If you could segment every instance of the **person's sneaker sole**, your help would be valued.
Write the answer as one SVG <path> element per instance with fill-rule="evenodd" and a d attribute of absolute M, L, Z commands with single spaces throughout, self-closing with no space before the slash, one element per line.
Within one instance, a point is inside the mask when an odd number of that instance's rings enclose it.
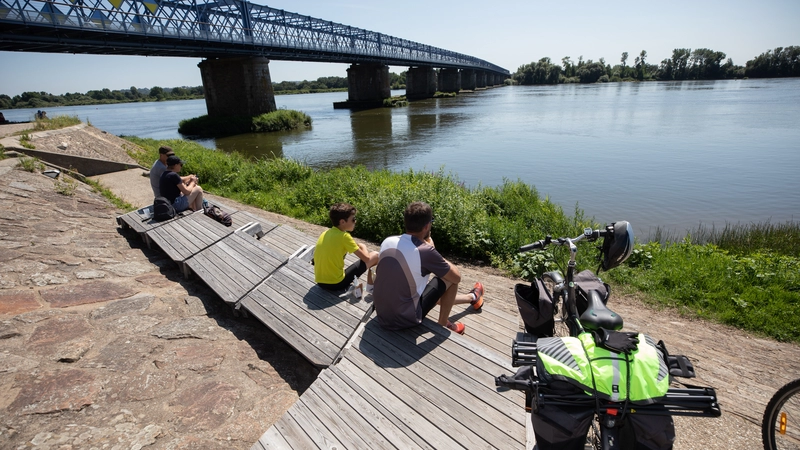
<path fill-rule="evenodd" d="M 448 322 L 447 326 L 445 327 L 451 331 L 452 331 L 461 335 L 465 334 L 465 329 L 466 327 L 460 322 Z"/>
<path fill-rule="evenodd" d="M 476 282 L 473 288 L 470 292 L 475 294 L 477 298 L 472 304 L 473 309 L 477 311 L 481 309 L 484 302 L 483 295 L 484 290 L 483 286 L 480 282 Z M 479 288 L 480 289 L 481 296 L 476 295 Z"/>

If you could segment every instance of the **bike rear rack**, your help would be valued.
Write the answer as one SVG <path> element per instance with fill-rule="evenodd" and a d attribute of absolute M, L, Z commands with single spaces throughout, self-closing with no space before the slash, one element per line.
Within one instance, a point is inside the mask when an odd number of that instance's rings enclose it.
<path fill-rule="evenodd" d="M 567 394 L 552 394 L 547 392 L 547 385 L 536 378 L 532 369 L 530 379 L 517 379 L 503 375 L 495 379 L 496 386 L 524 391 L 526 395 L 526 409 L 549 405 L 584 407 L 595 409 L 598 405 L 601 410 L 629 414 L 662 415 L 708 417 L 720 417 L 721 413 L 715 390 L 710 387 L 669 388 L 665 396 L 655 399 L 651 403 L 615 402 L 597 398 L 587 393 Z M 519 342 L 515 340 L 512 344 L 512 367 L 531 366 L 535 369 L 538 359 L 536 342 Z M 537 405 L 531 405 L 535 398 Z"/>

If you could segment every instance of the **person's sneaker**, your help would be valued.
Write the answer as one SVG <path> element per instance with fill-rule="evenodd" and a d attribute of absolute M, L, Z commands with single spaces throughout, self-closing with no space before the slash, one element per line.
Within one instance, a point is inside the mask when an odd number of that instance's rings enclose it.
<path fill-rule="evenodd" d="M 473 288 L 469 293 L 474 294 L 475 298 L 476 299 L 470 302 L 474 310 L 479 310 L 482 308 L 483 302 L 484 289 L 482 283 L 476 282 Z"/>
<path fill-rule="evenodd" d="M 447 328 L 452 331 L 461 335 L 463 335 L 465 331 L 465 325 L 460 322 L 452 322 L 448 321 L 446 328 Z"/>

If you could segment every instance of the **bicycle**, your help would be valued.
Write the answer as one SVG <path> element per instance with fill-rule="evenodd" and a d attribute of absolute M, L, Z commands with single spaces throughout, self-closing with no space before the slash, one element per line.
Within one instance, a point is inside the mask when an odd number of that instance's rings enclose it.
<path fill-rule="evenodd" d="M 607 289 L 604 296 L 600 289 L 580 289 L 576 281 L 577 244 L 582 241 L 593 242 L 602 238 L 601 267 L 604 271 L 615 268 L 627 259 L 633 248 L 633 233 L 629 223 L 623 221 L 607 225 L 603 230 L 587 229 L 578 237 L 547 238 L 519 248 L 520 252 L 544 249 L 551 245 L 568 246 L 570 255 L 565 278 L 557 272 L 551 272 L 536 280 L 530 289 L 514 289 L 528 332 L 541 331 L 532 341 L 512 342 L 512 366 L 520 368 L 513 377 L 502 375 L 495 378 L 496 387 L 523 390 L 526 394 L 526 409 L 530 411 L 539 448 L 583 449 L 586 444 L 597 450 L 613 450 L 633 447 L 638 438 L 634 431 L 664 427 L 663 435 L 655 435 L 648 444 L 656 448 L 671 448 L 674 432 L 671 416 L 719 417 L 721 413 L 714 389 L 709 387 L 669 388 L 673 376 L 694 377 L 694 369 L 686 356 L 669 355 L 663 342 L 655 343 L 649 336 L 617 332 L 623 325 L 622 318 L 606 307 Z M 626 374 L 616 368 L 613 376 L 626 379 L 604 392 L 594 372 L 601 358 L 591 359 L 588 351 L 599 348 L 591 332 L 632 345 L 620 353 L 608 353 L 619 367 L 626 366 Z M 573 363 L 583 370 L 584 381 L 564 375 L 569 370 L 558 367 L 564 373 L 553 375 L 553 369 L 543 362 L 559 359 Z M 646 360 L 647 356 L 658 359 L 658 373 L 634 376 L 634 360 Z M 534 291 L 539 295 L 540 317 L 524 310 L 521 298 Z M 580 290 L 586 307 L 579 313 L 577 299 Z M 588 365 L 579 351 L 567 352 L 569 346 L 583 349 Z M 565 333 L 551 328 L 548 320 L 569 331 Z M 552 311 L 547 309 L 548 301 L 552 302 Z M 648 398 L 647 392 L 658 392 Z M 618 393 L 625 391 L 624 400 Z"/>
<path fill-rule="evenodd" d="M 800 418 L 800 378 L 785 385 L 775 393 L 767 405 L 762 422 L 762 437 L 765 450 L 800 450 L 800 427 L 797 426 L 797 422 Z"/>

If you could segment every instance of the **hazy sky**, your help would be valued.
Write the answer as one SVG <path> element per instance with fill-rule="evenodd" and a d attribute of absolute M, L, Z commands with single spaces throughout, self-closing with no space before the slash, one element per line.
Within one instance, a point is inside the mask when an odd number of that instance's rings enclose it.
<path fill-rule="evenodd" d="M 668 2 L 573 0 L 568 1 L 508 0 L 499 2 L 468 0 L 403 0 L 389 3 L 370 0 L 277 0 L 266 2 L 268 6 L 370 30 L 478 57 L 514 72 L 521 65 L 547 56 L 559 63 L 564 56 L 596 60 L 604 56 L 608 64 L 618 64 L 622 52 L 629 52 L 629 66 L 642 49 L 647 51 L 649 63 L 655 64 L 670 56 L 674 48 L 708 48 L 725 53 L 740 65 L 769 49 L 800 44 L 800 0 L 673 0 Z M 58 94 L 107 88 L 196 86 L 202 84 L 197 59 L 183 58 L 44 54 L 0 51 L 0 94 L 17 95 L 25 91 L 42 91 Z M 293 62 L 273 60 L 270 64 L 272 81 L 315 79 L 321 76 L 346 76 L 347 64 Z M 407 68 L 393 66 L 392 71 L 399 72 Z M 266 0 L 254 1 L 263 5 Z"/>

